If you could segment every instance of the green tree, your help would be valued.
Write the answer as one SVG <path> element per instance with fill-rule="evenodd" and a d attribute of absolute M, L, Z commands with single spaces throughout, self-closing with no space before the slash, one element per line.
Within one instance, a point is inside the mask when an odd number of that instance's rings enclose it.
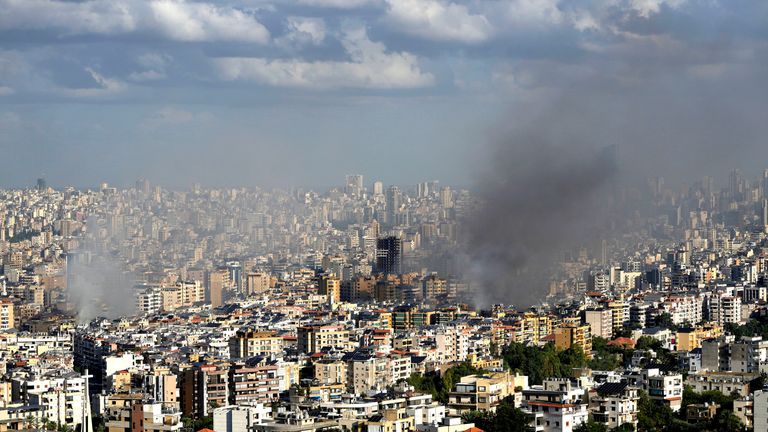
<path fill-rule="evenodd" d="M 462 417 L 465 422 L 473 423 L 479 428 L 488 432 L 527 432 L 532 429 L 529 427 L 530 417 L 521 410 L 514 407 L 514 402 L 509 398 L 507 398 L 498 405 L 495 413 L 474 411 L 464 414 Z"/>
<path fill-rule="evenodd" d="M 546 378 L 571 376 L 573 368 L 585 367 L 588 363 L 586 356 L 581 349 L 575 347 L 564 350 L 560 350 L 550 343 L 541 348 L 533 346 L 528 346 L 518 343 L 512 343 L 504 348 L 502 355 L 505 365 L 510 369 L 521 373 L 527 376 L 531 384 L 539 384 Z"/>
<path fill-rule="evenodd" d="M 624 349 L 620 347 L 608 345 L 608 341 L 604 338 L 597 336 L 592 340 L 593 358 L 589 361 L 588 366 L 594 370 L 615 370 L 621 366 L 620 358 L 624 355 Z"/>
<path fill-rule="evenodd" d="M 656 352 L 663 350 L 662 342 L 654 338 L 647 336 L 641 336 L 637 341 L 635 348 L 641 350 L 652 350 Z"/>
<path fill-rule="evenodd" d="M 586 422 L 581 424 L 575 428 L 574 427 L 574 432 L 608 432 L 608 428 L 605 424 L 597 422 L 591 419 Z"/>
<path fill-rule="evenodd" d="M 716 431 L 744 431 L 746 428 L 739 418 L 729 409 L 721 409 L 714 418 L 709 426 L 709 430 Z"/>
<path fill-rule="evenodd" d="M 655 327 L 659 327 L 669 329 L 673 331 L 677 331 L 677 326 L 673 322 L 672 316 L 669 313 L 665 312 L 656 317 L 654 320 Z"/>
<path fill-rule="evenodd" d="M 408 384 L 414 387 L 415 391 L 431 394 L 435 400 L 445 404 L 448 399 L 448 394 L 453 388 L 456 383 L 465 376 L 475 374 L 485 373 L 486 371 L 473 367 L 470 363 L 466 362 L 447 369 L 441 377 L 437 372 L 432 372 L 424 375 L 417 373 L 413 373 L 407 380 Z"/>
<path fill-rule="evenodd" d="M 674 415 L 671 409 L 665 405 L 657 403 L 649 398 L 648 394 L 641 391 L 638 403 L 638 429 L 641 431 L 660 431 L 664 429 L 665 425 L 672 423 Z"/>

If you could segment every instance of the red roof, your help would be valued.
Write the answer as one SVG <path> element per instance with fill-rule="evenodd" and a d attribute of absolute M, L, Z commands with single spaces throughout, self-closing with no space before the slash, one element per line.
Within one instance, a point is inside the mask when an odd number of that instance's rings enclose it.
<path fill-rule="evenodd" d="M 623 337 L 619 337 L 615 339 L 608 342 L 608 345 L 617 346 L 627 346 L 633 348 L 635 347 L 636 341 L 630 338 Z"/>

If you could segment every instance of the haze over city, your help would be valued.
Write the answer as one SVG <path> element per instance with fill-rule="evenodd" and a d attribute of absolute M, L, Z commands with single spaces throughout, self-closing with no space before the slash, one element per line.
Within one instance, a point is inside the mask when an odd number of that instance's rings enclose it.
<path fill-rule="evenodd" d="M 0 0 L 0 430 L 93 432 L 449 432 L 768 431 L 768 2 L 753 0 Z"/>

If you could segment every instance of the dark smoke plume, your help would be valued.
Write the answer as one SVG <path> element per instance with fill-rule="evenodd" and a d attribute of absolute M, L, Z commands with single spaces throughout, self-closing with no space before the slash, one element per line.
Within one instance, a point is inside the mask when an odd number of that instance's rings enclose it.
<path fill-rule="evenodd" d="M 476 186 L 482 203 L 469 218 L 465 227 L 468 242 L 469 276 L 479 296 L 476 300 L 481 305 L 496 303 L 532 304 L 543 298 L 554 265 L 564 250 L 579 245 L 591 235 L 598 235 L 606 218 L 609 204 L 612 200 L 612 185 L 617 171 L 614 147 L 599 148 L 578 141 L 576 136 L 569 142 L 556 142 L 545 133 L 526 133 L 518 134 L 499 145 L 493 153 L 493 161 L 490 168 Z"/>

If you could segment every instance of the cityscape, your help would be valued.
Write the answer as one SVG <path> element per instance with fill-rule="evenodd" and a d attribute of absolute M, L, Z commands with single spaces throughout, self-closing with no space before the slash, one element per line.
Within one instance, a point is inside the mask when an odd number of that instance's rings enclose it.
<path fill-rule="evenodd" d="M 617 432 L 768 431 L 768 85 L 768 5 L 758 1 L 635 0 L 0 0 L 0 432 Z"/>

